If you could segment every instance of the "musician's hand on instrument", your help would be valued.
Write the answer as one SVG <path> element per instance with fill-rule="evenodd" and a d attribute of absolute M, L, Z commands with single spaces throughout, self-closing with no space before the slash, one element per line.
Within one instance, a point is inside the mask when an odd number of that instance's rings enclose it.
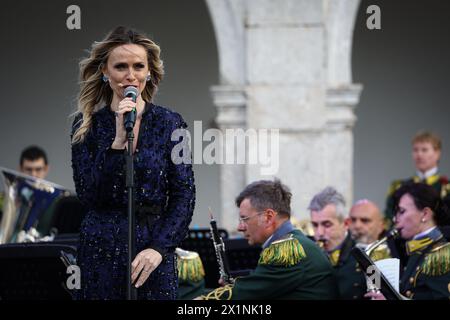
<path fill-rule="evenodd" d="M 224 285 L 225 287 L 226 283 L 222 277 L 220 279 L 219 277 L 218 284 L 223 287 Z"/>
<path fill-rule="evenodd" d="M 136 288 L 141 286 L 148 278 L 153 271 L 158 267 L 162 260 L 162 257 L 160 253 L 153 249 L 145 249 L 138 254 L 132 263 L 132 283 L 134 283 L 138 277 L 138 279 L 135 285 Z"/>
<path fill-rule="evenodd" d="M 368 292 L 363 296 L 366 298 L 370 298 L 372 300 L 386 300 L 386 299 L 382 293 L 378 292 L 374 292 L 370 291 L 372 292 Z"/>

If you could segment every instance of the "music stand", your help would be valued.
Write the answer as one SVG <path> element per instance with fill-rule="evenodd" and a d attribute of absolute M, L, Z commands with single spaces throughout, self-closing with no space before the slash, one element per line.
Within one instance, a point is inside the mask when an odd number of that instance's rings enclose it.
<path fill-rule="evenodd" d="M 355 258 L 365 273 L 371 265 L 374 271 L 375 269 L 380 276 L 380 288 L 379 288 L 381 292 L 387 300 L 405 300 L 405 298 L 399 293 L 394 288 L 385 277 L 375 264 L 371 258 L 367 255 L 365 251 L 358 247 L 354 247 L 351 251 L 351 253 Z"/>
<path fill-rule="evenodd" d="M 71 255 L 76 255 L 76 248 L 73 246 L 60 244 L 44 243 L 23 243 L 19 244 L 12 244 L 0 245 L 0 300 L 72 300 L 72 294 L 66 287 L 66 282 L 70 274 L 66 273 L 67 269 L 61 259 L 61 251 Z"/>

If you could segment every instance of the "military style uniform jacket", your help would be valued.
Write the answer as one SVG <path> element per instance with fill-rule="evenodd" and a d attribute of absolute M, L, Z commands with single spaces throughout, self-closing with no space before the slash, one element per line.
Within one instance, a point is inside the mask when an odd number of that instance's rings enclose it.
<path fill-rule="evenodd" d="M 314 242 L 309 239 L 299 230 L 295 229 L 290 222 L 287 221 L 281 225 L 263 247 L 257 267 L 250 275 L 243 277 L 238 277 L 233 284 L 218 288 L 206 295 L 204 299 L 231 299 L 235 300 L 248 299 L 337 299 L 337 287 L 332 271 L 332 267 L 326 256 Z"/>
<path fill-rule="evenodd" d="M 450 299 L 450 243 L 447 242 L 438 228 L 436 228 L 423 238 L 409 241 L 405 244 L 409 256 L 408 263 L 401 278 L 400 290 L 403 295 L 411 299 L 418 300 L 423 300 Z"/>
<path fill-rule="evenodd" d="M 435 188 L 440 194 L 442 199 L 450 198 L 450 185 L 449 181 L 447 177 L 438 173 L 436 173 L 423 180 L 420 179 L 420 177 L 416 176 L 403 180 L 396 180 L 392 182 L 389 188 L 386 201 L 385 216 L 388 221 L 392 221 L 394 214 L 394 202 L 393 195 L 395 191 L 405 184 L 414 182 L 415 183 L 423 182 Z"/>
<path fill-rule="evenodd" d="M 330 260 L 333 266 L 334 273 L 338 283 L 339 293 L 339 299 L 348 300 L 364 299 L 364 296 L 367 292 L 366 276 L 356 260 L 351 253 L 352 248 L 355 246 L 355 242 L 351 237 L 349 233 L 342 244 L 336 249 L 330 252 L 329 255 Z M 373 261 L 381 260 L 386 258 L 390 258 L 390 253 L 388 248 L 385 246 L 374 251 L 370 256 Z"/>
<path fill-rule="evenodd" d="M 338 283 L 339 295 L 339 299 L 349 300 L 354 299 L 363 299 L 363 296 L 366 292 L 366 279 L 359 265 L 355 259 L 351 254 L 351 249 L 356 245 L 349 234 L 337 250 L 336 249 L 328 253 L 333 267 L 334 274 Z"/>

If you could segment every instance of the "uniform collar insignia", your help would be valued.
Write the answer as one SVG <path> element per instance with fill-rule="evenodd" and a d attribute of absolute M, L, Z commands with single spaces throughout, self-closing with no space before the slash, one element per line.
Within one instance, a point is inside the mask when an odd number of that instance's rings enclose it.
<path fill-rule="evenodd" d="M 340 249 L 335 249 L 337 250 L 334 250 L 329 253 L 329 257 L 330 261 L 333 266 L 336 266 L 339 260 L 340 254 Z"/>
<path fill-rule="evenodd" d="M 430 232 L 423 237 L 422 237 L 418 239 L 411 240 L 406 243 L 407 254 L 410 255 L 416 252 L 421 251 L 426 248 L 433 243 L 442 238 L 442 234 L 438 228 L 435 228 Z"/>
<path fill-rule="evenodd" d="M 271 243 L 277 240 L 278 240 L 284 236 L 288 233 L 295 229 L 294 228 L 292 224 L 288 219 L 287 221 L 282 224 L 272 235 L 266 242 L 265 244 L 264 242 L 263 249 L 264 249 L 270 246 Z"/>

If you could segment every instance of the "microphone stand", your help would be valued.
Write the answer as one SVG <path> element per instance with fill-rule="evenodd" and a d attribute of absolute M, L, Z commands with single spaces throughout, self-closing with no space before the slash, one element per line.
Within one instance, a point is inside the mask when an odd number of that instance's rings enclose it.
<path fill-rule="evenodd" d="M 132 285 L 132 280 L 131 276 L 132 272 L 132 263 L 135 256 L 135 226 L 134 203 L 134 162 L 133 147 L 134 133 L 132 127 L 131 130 L 127 132 L 128 148 L 126 158 L 126 187 L 128 191 L 128 209 L 127 207 L 129 225 L 128 223 L 128 255 L 127 278 L 127 300 L 137 300 L 137 288 Z"/>

